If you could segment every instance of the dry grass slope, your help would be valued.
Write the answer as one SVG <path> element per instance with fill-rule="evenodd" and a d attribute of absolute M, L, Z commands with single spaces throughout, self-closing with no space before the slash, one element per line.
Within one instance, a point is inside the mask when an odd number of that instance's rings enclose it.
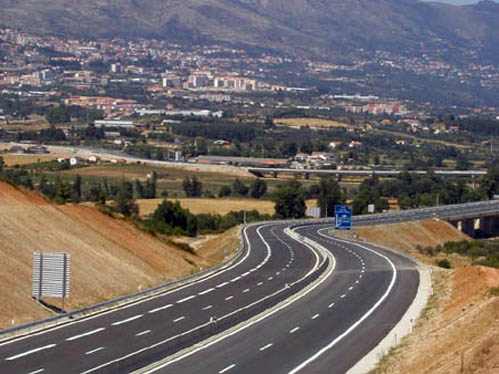
<path fill-rule="evenodd" d="M 64 251 L 71 254 L 72 277 L 71 294 L 65 307 L 69 310 L 88 305 L 142 289 L 184 276 L 208 265 L 208 261 L 168 245 L 141 231 L 126 221 L 114 219 L 90 207 L 73 205 L 61 206 L 54 206 L 33 193 L 20 191 L 5 183 L 0 183 L 0 285 L 0 327 L 9 327 L 13 321 L 17 324 L 49 316 L 48 313 L 31 300 L 32 252 L 37 251 Z"/>
<path fill-rule="evenodd" d="M 418 374 L 499 373 L 499 297 L 490 294 L 489 290 L 499 286 L 499 270 L 485 267 L 467 265 L 470 260 L 455 255 L 448 257 L 454 267 L 463 266 L 450 271 L 434 267 L 433 278 L 434 295 L 430 299 L 428 306 L 416 327 L 414 333 L 404 339 L 400 346 L 390 352 L 378 366 L 374 373 L 379 374 L 411 373 Z M 359 236 L 370 241 L 404 249 L 417 256 L 419 260 L 433 265 L 437 258 L 422 256 L 415 250 L 416 246 L 433 246 L 449 241 L 470 239 L 445 222 L 429 220 L 420 222 L 403 223 L 391 225 L 357 228 Z"/>

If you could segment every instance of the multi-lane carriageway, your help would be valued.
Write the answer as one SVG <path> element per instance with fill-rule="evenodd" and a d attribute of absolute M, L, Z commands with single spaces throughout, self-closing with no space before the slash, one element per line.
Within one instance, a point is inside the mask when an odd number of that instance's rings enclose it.
<path fill-rule="evenodd" d="M 247 226 L 243 233 L 246 248 L 238 262 L 220 272 L 145 300 L 33 334 L 0 343 L 0 373 L 127 373 L 131 372 L 176 373 L 344 373 L 376 345 L 401 317 L 415 296 L 419 281 L 415 265 L 405 258 L 379 249 L 335 239 L 329 236 L 330 225 L 322 223 L 290 228 L 290 223 L 276 223 Z"/>
<path fill-rule="evenodd" d="M 32 334 L 0 342 L 0 373 L 193 373 L 344 373 L 376 345 L 398 321 L 414 298 L 419 282 L 419 274 L 414 264 L 402 257 L 365 244 L 355 244 L 329 236 L 330 223 L 316 221 L 309 224 L 278 222 L 249 226 L 244 229 L 244 249 L 237 261 L 217 272 L 152 297 Z M 379 224 L 435 217 L 447 219 L 457 216 L 499 212 L 497 202 L 478 203 L 355 218 L 355 224 Z"/>

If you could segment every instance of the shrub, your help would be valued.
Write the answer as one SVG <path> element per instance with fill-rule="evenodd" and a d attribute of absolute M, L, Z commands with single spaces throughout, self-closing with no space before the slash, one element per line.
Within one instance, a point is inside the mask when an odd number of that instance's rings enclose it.
<path fill-rule="evenodd" d="M 447 269 L 451 269 L 451 265 L 449 261 L 446 259 L 442 259 L 437 262 L 437 266 Z"/>

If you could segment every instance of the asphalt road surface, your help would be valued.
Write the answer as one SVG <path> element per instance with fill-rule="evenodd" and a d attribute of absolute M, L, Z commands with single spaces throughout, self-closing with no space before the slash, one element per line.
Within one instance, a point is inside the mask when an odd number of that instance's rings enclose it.
<path fill-rule="evenodd" d="M 336 260 L 334 271 L 311 293 L 265 319 L 241 331 L 150 371 L 152 373 L 327 373 L 344 373 L 373 348 L 400 319 L 414 298 L 419 284 L 419 276 L 414 266 L 409 260 L 377 248 L 357 245 L 327 237 L 327 229 L 314 226 L 299 229 L 298 232 L 318 242 L 332 252 Z"/>
<path fill-rule="evenodd" d="M 245 250 L 240 260 L 229 268 L 192 283 L 142 301 L 34 334 L 0 343 L 0 373 L 128 373 L 158 361 L 217 334 L 283 301 L 283 296 L 300 291 L 312 281 L 314 286 L 312 290 L 262 318 L 165 363 L 150 372 L 173 373 L 344 373 L 374 347 L 401 318 L 416 294 L 419 278 L 415 266 L 407 259 L 380 249 L 335 239 L 328 235 L 332 224 L 317 221 L 294 229 L 298 233 L 323 246 L 333 257 L 324 254 L 285 234 L 285 230 L 291 223 L 277 222 L 249 226 L 244 230 Z M 354 218 L 354 225 L 380 224 L 434 217 L 444 218 L 495 211 L 498 205 L 492 201 L 473 204 L 434 208 Z M 326 271 L 326 264 L 333 268 Z"/>

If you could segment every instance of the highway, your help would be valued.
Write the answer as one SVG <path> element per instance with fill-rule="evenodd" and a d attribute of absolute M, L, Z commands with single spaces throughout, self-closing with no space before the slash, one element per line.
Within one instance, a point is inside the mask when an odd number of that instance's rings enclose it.
<path fill-rule="evenodd" d="M 152 373 L 344 373 L 377 344 L 401 317 L 415 296 L 419 281 L 419 277 L 414 265 L 406 259 L 382 250 L 330 238 L 324 225 L 298 228 L 299 233 L 318 242 L 334 254 L 335 262 L 334 270 L 311 292 L 287 307 L 240 331 L 163 364 L 146 372 Z"/>
<path fill-rule="evenodd" d="M 257 167 L 246 167 L 232 166 L 227 163 L 222 166 L 236 171 L 243 170 L 260 177 L 267 173 L 273 174 L 274 173 L 298 174 L 308 175 L 312 174 L 337 176 L 342 175 L 370 177 L 374 174 L 379 176 L 392 177 L 406 171 L 401 169 L 381 170 L 377 169 L 365 170 L 342 170 L 338 169 L 334 170 L 324 169 L 299 169 L 279 168 Z M 133 163 L 139 162 L 143 164 L 156 166 L 195 165 L 196 167 L 203 168 L 220 166 L 220 164 L 208 164 L 172 161 L 161 161 L 137 157 L 124 152 L 108 150 L 101 148 L 92 148 L 73 146 L 69 146 L 47 145 L 48 148 L 75 153 L 79 153 L 109 158 L 120 158 Z M 479 177 L 487 174 L 487 170 L 434 170 L 433 172 L 437 175 L 448 177 Z M 0 142 L 0 145 L 7 146 L 18 146 L 25 147 L 27 144 L 13 142 Z M 426 174 L 427 170 L 409 170 L 410 173 L 422 175 Z"/>
<path fill-rule="evenodd" d="M 249 311 L 255 314 L 271 305 L 274 300 L 265 298 L 306 276 L 324 261 L 313 251 L 282 233 L 284 224 L 263 224 L 245 229 L 246 251 L 240 262 L 219 274 L 148 300 L 33 335 L 0 343 L 0 373 L 62 373 L 123 372 L 142 366 L 201 340 L 247 318 L 245 313 L 235 314 L 224 320 L 223 317 L 254 303 L 258 308 Z M 131 359 L 113 362 L 132 353 Z M 212 317 L 225 323 L 210 322 Z"/>
<path fill-rule="evenodd" d="M 325 373 L 344 373 L 373 348 L 399 320 L 413 300 L 419 284 L 419 275 L 414 264 L 406 258 L 368 245 L 348 242 L 330 236 L 331 221 L 316 220 L 299 222 L 271 222 L 246 226 L 243 232 L 244 250 L 239 260 L 224 270 L 156 296 L 40 332 L 0 343 L 0 373 L 127 373 L 131 372 L 166 373 Z M 497 212 L 499 205 L 493 201 L 463 205 L 415 210 L 377 215 L 354 217 L 354 225 L 381 224 L 433 217 L 448 218 L 473 214 L 487 214 Z M 210 342 L 199 346 L 195 344 L 206 340 Z"/>

